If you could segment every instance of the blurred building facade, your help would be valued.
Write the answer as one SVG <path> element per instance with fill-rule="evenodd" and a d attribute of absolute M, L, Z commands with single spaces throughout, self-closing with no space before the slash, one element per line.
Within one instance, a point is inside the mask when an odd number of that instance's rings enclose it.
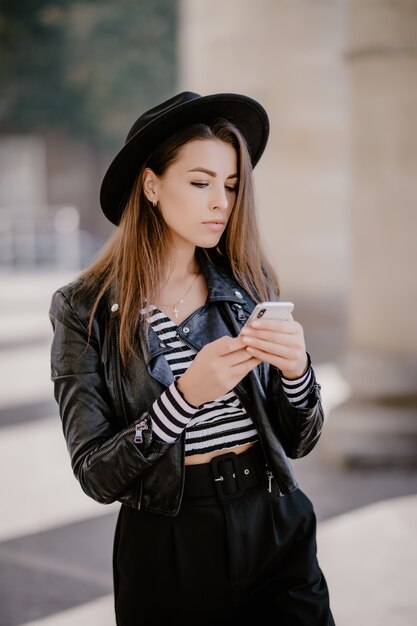
<path fill-rule="evenodd" d="M 98 200 L 92 197 L 97 188 L 97 163 L 88 146 L 79 141 L 77 145 L 67 137 L 55 138 L 51 136 L 24 134 L 2 134 L 0 138 L 0 268 L 20 270 L 42 269 L 51 267 L 78 271 L 94 257 L 104 240 L 97 235 L 97 230 L 88 228 L 90 211 L 84 210 L 89 203 L 98 211 Z M 84 219 L 81 226 L 81 213 Z"/>
<path fill-rule="evenodd" d="M 353 389 L 351 398 L 332 413 L 326 428 L 325 448 L 329 459 L 338 463 L 357 464 L 416 463 L 417 430 L 417 284 L 414 275 L 417 264 L 417 2 L 413 0 L 318 0 L 262 0 L 258 2 L 227 0 L 215 12 L 210 0 L 181 0 L 180 87 L 203 93 L 226 91 L 244 92 L 265 104 L 271 119 L 270 142 L 255 175 L 261 226 L 266 245 L 280 277 L 284 298 L 317 305 L 318 314 L 326 318 L 329 308 L 340 306 L 346 313 L 347 342 L 339 359 L 341 370 Z"/>
<path fill-rule="evenodd" d="M 170 96 L 176 83 L 177 0 L 132 0 L 97 2 L 90 0 L 82 2 L 38 0 L 34 3 L 18 3 L 7 0 L 0 5 L 0 268 L 27 268 L 58 264 L 74 268 L 75 254 L 69 258 L 68 236 L 71 229 L 81 254 L 78 265 L 86 266 L 114 228 L 100 211 L 98 195 L 101 180 L 116 150 L 120 148 L 132 123 L 140 113 L 160 99 Z"/>

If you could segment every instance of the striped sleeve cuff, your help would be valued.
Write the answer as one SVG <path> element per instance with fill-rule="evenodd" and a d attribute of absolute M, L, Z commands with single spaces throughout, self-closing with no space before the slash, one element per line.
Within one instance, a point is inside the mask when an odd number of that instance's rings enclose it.
<path fill-rule="evenodd" d="M 174 381 L 153 404 L 149 413 L 152 423 L 153 433 L 162 440 L 167 443 L 173 443 L 177 440 L 188 423 L 199 409 L 189 404 L 180 393 Z"/>
<path fill-rule="evenodd" d="M 308 398 L 314 387 L 314 379 L 311 366 L 310 365 L 307 371 L 302 377 L 293 380 L 282 377 L 282 383 L 284 391 L 290 403 L 297 408 L 304 408 L 308 406 Z"/>

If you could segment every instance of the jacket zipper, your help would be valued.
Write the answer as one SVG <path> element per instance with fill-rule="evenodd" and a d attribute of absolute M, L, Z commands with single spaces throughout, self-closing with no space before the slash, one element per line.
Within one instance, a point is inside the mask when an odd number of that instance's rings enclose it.
<path fill-rule="evenodd" d="M 235 311 L 235 315 L 237 316 L 238 321 L 242 322 L 242 326 L 245 323 L 248 318 L 248 317 L 243 309 L 243 306 L 237 303 L 231 304 L 231 308 Z"/>
<path fill-rule="evenodd" d="M 184 338 L 178 333 L 176 333 L 181 340 L 182 341 L 190 348 L 194 351 L 197 352 L 198 352 L 197 349 Z"/>
<path fill-rule="evenodd" d="M 121 371 L 120 352 L 119 324 L 117 319 L 116 321 L 116 368 L 118 391 L 123 414 L 126 424 L 129 424 L 127 417 L 124 399 Z M 129 428 L 124 434 L 135 433 L 134 438 L 134 442 L 138 444 L 143 442 L 143 430 L 149 429 L 146 419 L 145 419 Z M 143 488 L 143 483 L 140 479 L 139 490 L 139 494 L 137 498 L 137 509 L 139 510 L 141 507 Z M 117 438 L 116 443 L 120 440 Z"/>
<path fill-rule="evenodd" d="M 89 467 L 90 466 L 103 456 L 105 455 L 115 448 L 120 441 L 122 439 L 134 433 L 134 443 L 142 443 L 143 439 L 143 431 L 148 429 L 147 419 L 145 418 L 138 423 L 131 426 L 118 435 L 111 443 L 92 454 L 88 462 Z"/>
<path fill-rule="evenodd" d="M 109 452 L 117 446 L 121 439 L 130 434 L 135 432 L 136 426 L 135 424 L 128 429 L 121 433 L 116 438 L 116 439 L 106 446 L 105 446 L 95 453 L 92 454 L 88 462 L 89 466 L 93 465 L 97 460 Z"/>
<path fill-rule="evenodd" d="M 268 469 L 267 468 L 266 473 L 268 480 L 268 492 L 271 493 L 272 489 L 272 487 L 273 473 Z"/>
<path fill-rule="evenodd" d="M 118 393 L 124 419 L 127 425 L 129 425 L 127 418 L 125 405 L 124 400 L 121 371 L 120 352 L 119 326 L 119 324 L 116 319 L 116 372 L 118 388 Z"/>
<path fill-rule="evenodd" d="M 148 429 L 147 419 L 145 418 L 135 425 L 135 431 L 134 442 L 138 444 L 143 442 L 143 431 Z M 142 501 L 143 487 L 143 483 L 142 478 L 139 482 L 139 485 L 137 495 L 137 499 L 136 506 L 137 510 L 140 510 Z"/>

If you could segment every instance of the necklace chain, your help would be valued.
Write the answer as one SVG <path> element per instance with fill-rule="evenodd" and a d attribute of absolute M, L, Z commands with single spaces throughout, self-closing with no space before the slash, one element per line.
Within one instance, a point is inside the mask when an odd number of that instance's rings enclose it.
<path fill-rule="evenodd" d="M 187 289 L 181 298 L 173 304 L 168 304 L 160 303 L 160 306 L 167 307 L 171 308 L 173 314 L 176 319 L 178 318 L 180 310 L 179 307 L 184 301 L 189 292 L 200 274 L 198 272 L 194 277 Z"/>

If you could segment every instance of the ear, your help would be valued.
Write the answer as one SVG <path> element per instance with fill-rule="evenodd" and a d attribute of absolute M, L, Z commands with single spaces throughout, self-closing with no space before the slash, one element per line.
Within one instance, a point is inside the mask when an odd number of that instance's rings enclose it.
<path fill-rule="evenodd" d="M 159 181 L 158 176 L 149 168 L 145 168 L 143 172 L 143 179 L 142 177 L 143 185 L 143 190 L 145 195 L 149 202 L 154 203 L 154 201 L 158 201 L 158 197 Z"/>

